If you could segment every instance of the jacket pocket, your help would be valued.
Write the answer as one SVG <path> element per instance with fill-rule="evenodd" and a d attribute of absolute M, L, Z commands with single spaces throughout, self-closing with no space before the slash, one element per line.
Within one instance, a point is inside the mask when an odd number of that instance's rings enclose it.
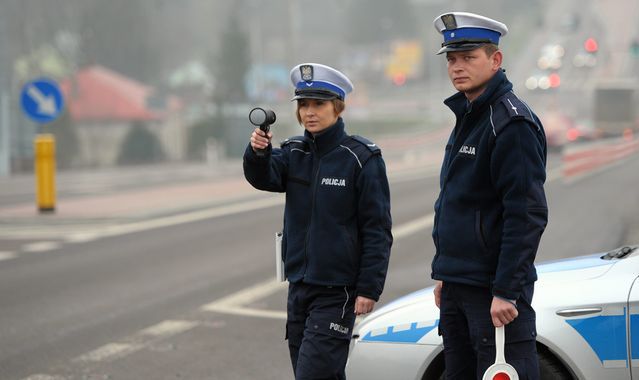
<path fill-rule="evenodd" d="M 507 344 L 535 340 L 537 335 L 535 323 L 535 320 L 516 320 L 505 326 L 505 343 Z M 491 346 L 495 346 L 495 327 L 491 324 L 477 326 L 478 340 L 480 345 Z"/>
<path fill-rule="evenodd" d="M 484 236 L 482 223 L 481 212 L 479 210 L 475 212 L 475 233 L 477 241 L 481 248 L 484 253 L 488 253 L 489 251 L 488 246 L 486 240 Z"/>
<path fill-rule="evenodd" d="M 476 261 L 484 261 L 484 250 L 479 244 L 476 232 L 476 217 L 474 212 L 470 211 L 458 212 L 441 214 L 438 220 L 437 231 L 437 240 L 438 252 L 444 256 L 456 257 Z"/>

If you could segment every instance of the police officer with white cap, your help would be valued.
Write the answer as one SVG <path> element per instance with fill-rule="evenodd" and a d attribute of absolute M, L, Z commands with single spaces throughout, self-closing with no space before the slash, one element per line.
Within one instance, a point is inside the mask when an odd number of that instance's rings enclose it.
<path fill-rule="evenodd" d="M 495 327 L 505 326 L 506 339 L 505 356 L 508 363 L 513 365 L 522 379 L 538 379 L 540 375 L 536 350 L 535 312 L 531 306 L 536 272 L 533 264 L 541 236 L 546 226 L 548 213 L 543 185 L 546 177 L 546 142 L 543 128 L 539 120 L 529 107 L 513 93 L 512 86 L 501 67 L 503 55 L 498 46 L 500 37 L 506 35 L 508 28 L 502 23 L 473 13 L 451 12 L 437 17 L 433 24 L 445 39 L 438 53 L 446 55 L 449 78 L 458 92 L 444 101 L 456 116 L 456 124 L 447 143 L 440 178 L 440 193 L 435 205 L 435 221 L 433 231 L 436 253 L 432 263 L 432 278 L 436 280 L 435 298 L 440 310 L 439 332 L 443 335 L 446 373 L 446 379 L 480 379 L 495 357 Z"/>
<path fill-rule="evenodd" d="M 305 130 L 304 135 L 288 138 L 277 149 L 271 146 L 272 132 L 265 133 L 258 128 L 254 130 L 244 156 L 244 172 L 246 178 L 256 189 L 286 193 L 282 247 L 286 276 L 289 282 L 286 331 L 295 379 L 345 379 L 344 372 L 355 316 L 371 312 L 383 290 L 392 242 L 389 187 L 384 163 L 378 146 L 366 139 L 346 134 L 342 115 L 345 97 L 354 87 L 344 74 L 328 66 L 314 63 L 306 63 L 294 67 L 291 72 L 297 106 L 296 117 Z"/>

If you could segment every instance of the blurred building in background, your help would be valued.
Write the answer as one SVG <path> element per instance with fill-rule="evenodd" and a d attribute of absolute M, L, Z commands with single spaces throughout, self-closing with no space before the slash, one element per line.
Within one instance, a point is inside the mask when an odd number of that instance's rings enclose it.
<path fill-rule="evenodd" d="M 83 68 L 61 82 L 61 87 L 65 96 L 70 117 L 78 137 L 78 142 L 81 148 L 75 164 L 79 166 L 108 166 L 127 161 L 120 148 L 135 126 L 143 126 L 162 143 L 156 148 L 165 153 L 168 159 L 176 160 L 184 158 L 184 144 L 185 138 L 184 127 L 180 121 L 181 102 L 174 96 L 165 96 L 153 88 L 119 74 L 99 65 L 94 65 Z M 140 142 L 140 149 L 144 149 L 142 145 L 147 142 Z"/>

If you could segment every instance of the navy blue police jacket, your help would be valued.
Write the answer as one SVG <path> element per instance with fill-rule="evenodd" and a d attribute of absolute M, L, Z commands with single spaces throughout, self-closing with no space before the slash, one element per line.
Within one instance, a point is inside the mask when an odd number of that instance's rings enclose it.
<path fill-rule="evenodd" d="M 384 163 L 379 147 L 362 137 L 346 135 L 343 120 L 339 118 L 337 123 L 322 133 L 314 136 L 306 131 L 304 136 L 293 137 L 284 141 L 279 149 L 269 146 L 264 156 L 257 156 L 249 144 L 245 152 L 243 165 L 245 177 L 251 185 L 260 190 L 286 193 L 282 248 L 285 264 L 285 273 L 290 283 L 302 282 L 310 284 L 328 286 L 355 286 L 357 294 L 377 301 L 382 293 L 386 276 L 392 242 L 389 187 Z"/>
<path fill-rule="evenodd" d="M 547 223 L 548 213 L 544 190 L 546 158 L 547 153 L 545 134 L 540 120 L 512 91 L 512 85 L 500 69 L 490 80 L 484 92 L 470 103 L 461 91 L 443 102 L 456 114 L 456 124 L 447 144 L 440 176 L 440 193 L 435 205 L 435 221 L 433 231 L 436 253 L 432 263 L 432 279 L 489 288 L 494 296 L 517 300 L 524 285 L 533 283 L 537 278 L 534 262 L 541 236 Z"/>

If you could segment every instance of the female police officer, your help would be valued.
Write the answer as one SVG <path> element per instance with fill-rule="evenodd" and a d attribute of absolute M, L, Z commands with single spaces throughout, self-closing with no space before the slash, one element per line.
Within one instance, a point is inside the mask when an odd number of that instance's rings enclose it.
<path fill-rule="evenodd" d="M 356 315 L 371 312 L 383 289 L 392 241 L 389 187 L 380 148 L 364 138 L 347 135 L 341 115 L 345 107 L 344 96 L 352 90 L 352 83 L 343 73 L 325 65 L 310 63 L 296 66 L 291 72 L 297 103 L 297 118 L 305 130 L 304 135 L 286 139 L 279 149 L 271 147 L 272 132 L 267 134 L 256 127 L 244 155 L 244 175 L 256 189 L 286 193 L 282 247 L 286 275 L 289 281 L 286 330 L 292 364 L 296 379 L 343 379 L 351 333 Z"/>

